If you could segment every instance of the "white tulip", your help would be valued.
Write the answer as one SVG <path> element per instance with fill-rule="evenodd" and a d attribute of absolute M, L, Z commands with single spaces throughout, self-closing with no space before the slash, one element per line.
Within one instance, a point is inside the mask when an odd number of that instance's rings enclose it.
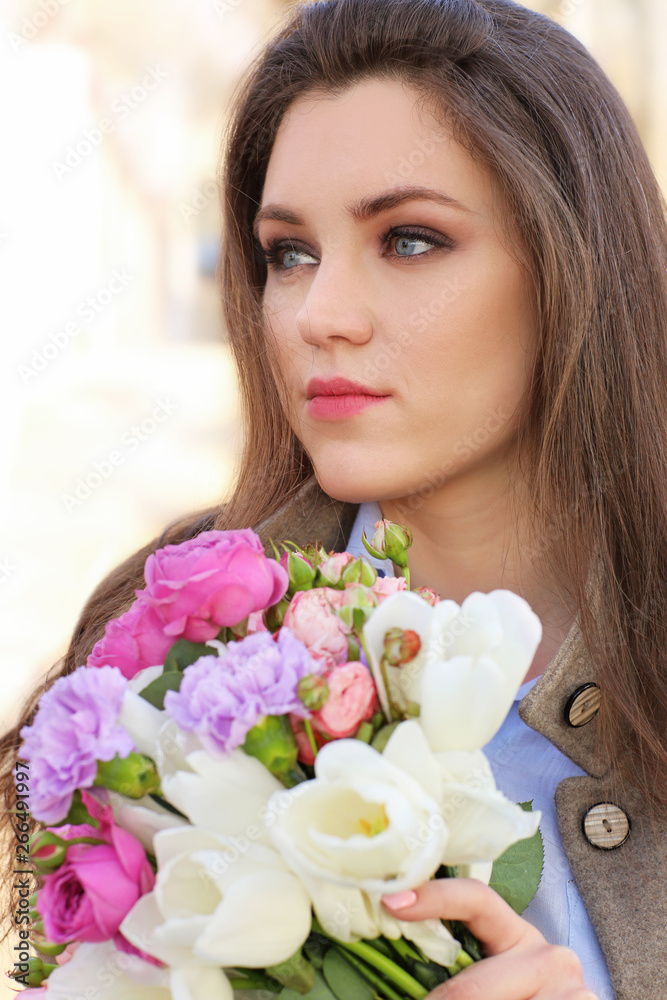
<path fill-rule="evenodd" d="M 482 751 L 433 752 L 419 720 L 408 720 L 398 725 L 388 740 L 382 756 L 412 775 L 437 802 L 448 831 L 440 862 L 450 866 L 468 866 L 468 870 L 459 872 L 488 881 L 491 873 L 489 865 L 514 843 L 534 835 L 541 819 L 541 811 L 526 812 L 497 790 L 489 763 Z"/>
<path fill-rule="evenodd" d="M 487 594 L 476 591 L 467 596 L 460 607 L 453 601 L 445 600 L 432 607 L 414 593 L 400 592 L 385 599 L 373 613 L 363 629 L 374 677 L 381 682 L 380 661 L 383 654 L 385 632 L 392 627 L 415 630 L 423 644 L 417 656 L 399 668 L 387 667 L 390 695 L 401 711 L 406 712 L 410 701 L 420 706 L 420 720 L 433 750 L 442 752 L 455 750 L 474 751 L 488 743 L 499 729 L 529 668 L 542 637 L 542 627 L 539 619 L 524 599 L 509 590 L 494 590 Z"/>
<path fill-rule="evenodd" d="M 98 943 L 84 943 L 79 946 L 70 961 L 52 971 L 47 982 L 47 994 L 50 1000 L 69 1000 L 93 996 L 98 1000 L 170 1000 L 177 997 L 181 1000 L 232 1000 L 234 994 L 229 981 L 222 970 L 211 966 L 192 967 L 179 969 L 158 967 L 138 957 L 118 950 L 111 940 Z"/>
<path fill-rule="evenodd" d="M 363 742 L 352 739 L 342 739 L 323 745 L 315 760 L 315 778 L 271 797 L 266 820 L 274 844 L 309 892 L 316 915 L 325 931 L 345 942 L 384 935 L 394 939 L 402 936 L 415 941 L 430 958 L 445 965 L 453 964 L 460 949 L 441 921 L 401 922 L 381 904 L 381 895 L 416 887 L 434 875 L 440 865 L 449 834 L 437 801 L 416 777 Z M 437 767 L 433 761 L 436 793 L 439 786 Z"/>
<path fill-rule="evenodd" d="M 306 891 L 275 850 L 260 844 L 245 842 L 241 849 L 238 840 L 188 825 L 159 832 L 154 839 L 158 869 L 154 890 L 140 898 L 124 919 L 120 928 L 122 934 L 138 948 L 189 975 L 210 967 L 245 967 L 260 968 L 286 961 L 305 941 L 311 929 L 311 904 Z"/>

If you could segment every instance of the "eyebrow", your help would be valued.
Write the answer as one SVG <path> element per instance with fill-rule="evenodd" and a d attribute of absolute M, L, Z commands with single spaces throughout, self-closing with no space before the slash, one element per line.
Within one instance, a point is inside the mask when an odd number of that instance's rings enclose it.
<path fill-rule="evenodd" d="M 376 196 L 363 198 L 347 206 L 346 210 L 354 220 L 360 222 L 369 221 L 381 213 L 409 200 L 423 199 L 442 204 L 472 215 L 478 214 L 451 196 L 437 190 L 421 186 L 402 186 L 383 192 Z M 303 219 L 291 210 L 278 204 L 268 204 L 258 210 L 253 223 L 254 237 L 259 241 L 258 227 L 260 222 L 266 220 L 282 221 L 289 224 L 304 225 Z"/>

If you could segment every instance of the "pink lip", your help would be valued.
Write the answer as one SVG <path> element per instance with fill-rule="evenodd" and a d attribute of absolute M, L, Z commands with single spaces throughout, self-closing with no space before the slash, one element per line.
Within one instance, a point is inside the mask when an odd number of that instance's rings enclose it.
<path fill-rule="evenodd" d="M 369 406 L 389 398 L 389 394 L 382 394 L 376 390 L 339 376 L 326 380 L 314 377 L 307 383 L 306 392 L 308 397 L 307 410 L 310 416 L 325 419 L 342 419 L 360 412 Z"/>
<path fill-rule="evenodd" d="M 386 400 L 389 396 L 377 396 L 365 394 L 353 394 L 349 393 L 344 395 L 316 396 L 308 401 L 307 408 L 309 416 L 325 419 L 340 419 L 357 414 L 369 406 L 380 403 Z"/>

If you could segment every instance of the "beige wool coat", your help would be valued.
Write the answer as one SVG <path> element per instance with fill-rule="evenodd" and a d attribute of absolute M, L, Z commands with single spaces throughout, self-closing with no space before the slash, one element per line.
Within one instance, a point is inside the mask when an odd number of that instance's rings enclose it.
<path fill-rule="evenodd" d="M 647 809 L 633 788 L 611 792 L 609 763 L 596 750 L 595 700 L 589 697 L 591 692 L 603 696 L 597 689 L 592 667 L 576 619 L 557 653 L 518 707 L 523 722 L 544 736 L 587 774 L 565 779 L 556 787 L 555 804 L 562 841 L 573 875 L 605 956 L 617 1000 L 667 1000 L 667 827 L 652 822 Z M 293 498 L 255 529 L 271 555 L 270 541 L 292 540 L 301 546 L 318 541 L 329 551 L 344 551 L 360 505 L 335 500 L 322 491 L 313 475 Z M 618 747 L 619 758 L 625 751 L 623 745 Z M 571 724 L 587 718 L 584 725 Z"/>

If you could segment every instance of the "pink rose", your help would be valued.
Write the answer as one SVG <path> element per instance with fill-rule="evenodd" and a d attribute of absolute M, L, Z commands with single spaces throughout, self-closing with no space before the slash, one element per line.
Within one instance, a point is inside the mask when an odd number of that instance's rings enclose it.
<path fill-rule="evenodd" d="M 424 586 L 415 589 L 414 593 L 423 598 L 429 605 L 434 606 L 438 604 L 442 598 L 431 588 Z"/>
<path fill-rule="evenodd" d="M 354 735 L 362 721 L 369 720 L 379 708 L 375 684 L 367 667 L 357 659 L 335 667 L 326 673 L 325 678 L 329 687 L 329 696 L 323 708 L 311 714 L 312 727 L 333 738 L 344 738 Z"/>
<path fill-rule="evenodd" d="M 236 626 L 253 612 L 264 609 L 278 602 L 286 592 L 289 582 L 287 573 L 275 559 L 267 558 L 260 538 L 251 528 L 232 531 L 209 530 L 178 545 L 168 545 L 149 556 L 143 569 L 147 587 L 137 593 L 154 608 L 162 622 L 165 634 L 175 639 L 181 637 L 198 643 L 215 637 L 223 626 Z"/>
<path fill-rule="evenodd" d="M 401 591 L 407 590 L 407 583 L 404 577 L 380 577 L 379 575 L 377 579 L 370 589 L 372 590 L 378 599 L 379 603 L 385 598 Z"/>
<path fill-rule="evenodd" d="M 344 592 L 332 588 L 322 587 L 296 593 L 290 602 L 283 620 L 283 626 L 287 626 L 307 646 L 311 656 L 331 666 L 345 662 L 348 655 L 348 638 L 349 630 L 335 612 L 342 606 L 345 596 Z"/>
<path fill-rule="evenodd" d="M 65 943 L 75 940 L 82 942 L 97 942 L 109 939 L 122 942 L 119 925 L 138 899 L 154 887 L 155 877 L 143 847 L 133 835 L 114 823 L 111 805 L 102 806 L 84 790 L 81 797 L 90 814 L 99 821 L 99 829 L 87 824 L 54 828 L 64 840 L 85 836 L 103 840 L 102 844 L 74 844 L 68 848 L 65 862 L 52 873 L 44 876 L 44 885 L 38 892 L 37 907 L 43 921 L 45 938 L 55 943 Z"/>
<path fill-rule="evenodd" d="M 268 631 L 263 620 L 263 610 L 259 610 L 251 613 L 248 617 L 248 621 L 247 634 L 253 634 L 260 631 Z"/>
<path fill-rule="evenodd" d="M 168 650 L 175 640 L 173 636 L 164 634 L 162 621 L 154 609 L 140 597 L 133 604 L 130 609 L 118 618 L 107 622 L 104 636 L 97 642 L 87 660 L 87 667 L 118 666 L 125 678 L 130 679 L 139 671 L 147 667 L 162 664 Z"/>

